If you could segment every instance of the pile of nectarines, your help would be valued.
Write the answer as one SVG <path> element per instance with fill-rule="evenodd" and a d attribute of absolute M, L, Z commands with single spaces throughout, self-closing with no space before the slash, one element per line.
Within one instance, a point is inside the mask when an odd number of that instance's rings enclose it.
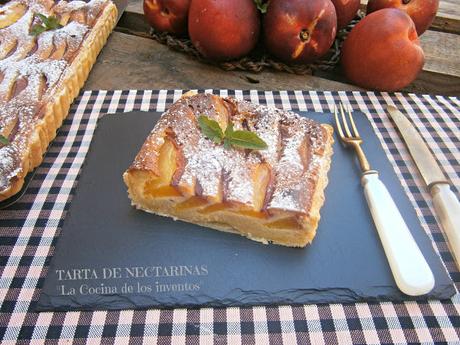
<path fill-rule="evenodd" d="M 338 30 L 344 28 L 357 14 L 361 0 L 144 0 L 144 11 L 146 19 L 155 30 L 182 36 L 188 34 L 192 43 L 202 56 L 215 61 L 223 61 L 240 58 L 253 50 L 259 40 L 259 36 L 270 54 L 287 63 L 300 64 L 308 64 L 325 55 L 333 44 Z M 437 11 L 439 0 L 368 0 L 367 15 L 350 32 L 343 45 L 341 60 L 344 73 L 351 81 L 360 86 L 373 89 L 392 91 L 404 87 L 413 81 L 424 65 L 424 55 L 417 38 L 429 27 Z"/>

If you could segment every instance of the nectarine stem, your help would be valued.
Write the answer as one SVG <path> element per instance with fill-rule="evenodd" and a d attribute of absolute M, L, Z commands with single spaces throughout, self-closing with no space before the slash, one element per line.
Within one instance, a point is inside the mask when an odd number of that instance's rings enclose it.
<path fill-rule="evenodd" d="M 304 29 L 300 32 L 299 36 L 302 41 L 308 41 L 310 38 L 310 34 L 308 30 L 307 29 Z"/>
<path fill-rule="evenodd" d="M 411 0 L 402 0 L 403 4 L 407 5 Z"/>

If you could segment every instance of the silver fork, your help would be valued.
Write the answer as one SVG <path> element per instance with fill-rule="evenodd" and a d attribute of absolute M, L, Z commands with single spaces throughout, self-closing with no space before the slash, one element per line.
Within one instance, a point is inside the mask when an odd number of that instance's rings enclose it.
<path fill-rule="evenodd" d="M 353 119 L 352 110 L 347 108 L 348 117 L 345 113 L 344 106 L 340 103 L 340 119 L 337 107 L 334 112 L 336 125 L 339 136 L 344 145 L 353 148 L 356 152 L 362 171 L 361 182 L 364 188 L 364 193 L 394 278 L 399 289 L 406 294 L 414 296 L 426 294 L 434 288 L 434 277 L 432 272 L 415 241 L 388 190 L 379 178 L 378 171 L 372 170 L 361 146 L 363 141 Z"/>

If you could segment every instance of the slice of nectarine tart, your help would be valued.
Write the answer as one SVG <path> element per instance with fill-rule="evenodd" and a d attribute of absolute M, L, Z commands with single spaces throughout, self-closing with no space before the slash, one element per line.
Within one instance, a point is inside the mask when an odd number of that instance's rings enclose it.
<path fill-rule="evenodd" d="M 324 202 L 324 190 L 328 181 L 327 177 L 332 153 L 332 127 L 300 116 L 292 112 L 208 94 L 186 94 L 163 114 L 147 138 L 131 165 L 123 175 L 132 204 L 141 210 L 227 232 L 237 233 L 257 241 L 295 247 L 303 247 L 314 239 L 320 216 L 319 212 Z"/>

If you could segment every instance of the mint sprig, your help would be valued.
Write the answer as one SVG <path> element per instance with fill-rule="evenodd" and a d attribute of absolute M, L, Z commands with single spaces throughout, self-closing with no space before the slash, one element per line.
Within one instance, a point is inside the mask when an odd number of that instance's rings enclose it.
<path fill-rule="evenodd" d="M 217 121 L 212 120 L 205 116 L 201 115 L 198 119 L 198 122 L 203 135 L 217 144 L 224 144 L 225 149 L 230 149 L 232 146 L 246 149 L 259 150 L 266 149 L 267 145 L 256 133 L 244 130 L 234 130 L 233 123 L 229 122 L 224 132 Z"/>
<path fill-rule="evenodd" d="M 40 19 L 42 23 L 41 24 L 37 24 L 32 27 L 31 30 L 30 34 L 33 36 L 37 36 L 46 31 L 58 29 L 62 27 L 59 22 L 59 18 L 55 16 L 50 16 L 48 17 L 40 13 L 36 13 L 35 15 Z"/>
<path fill-rule="evenodd" d="M 2 135 L 0 133 L 0 144 L 4 145 L 8 145 L 10 143 L 8 139 Z"/>

